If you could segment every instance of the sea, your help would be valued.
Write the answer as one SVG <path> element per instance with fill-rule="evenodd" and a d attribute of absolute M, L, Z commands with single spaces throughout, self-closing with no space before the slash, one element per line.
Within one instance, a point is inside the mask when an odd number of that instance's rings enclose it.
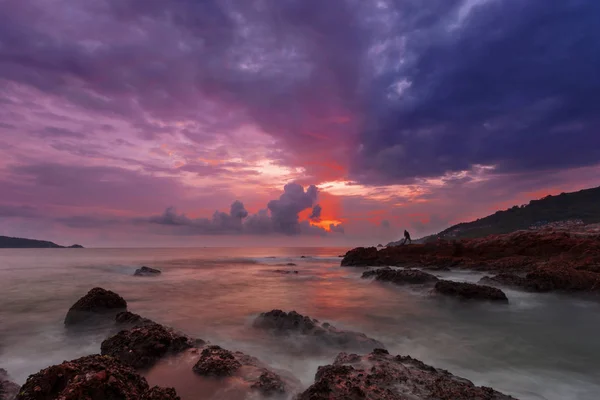
<path fill-rule="evenodd" d="M 383 342 L 391 354 L 409 355 L 431 365 L 521 399 L 531 400 L 600 399 L 600 301 L 555 294 L 541 294 L 507 290 L 509 305 L 461 302 L 432 295 L 428 289 L 398 286 L 360 278 L 363 268 L 341 267 L 339 256 L 349 249 L 342 248 L 296 248 L 13 249 L 0 249 L 0 368 L 5 368 L 18 384 L 23 384 L 28 376 L 48 366 L 98 352 L 107 332 L 92 330 L 78 334 L 69 333 L 62 323 L 70 305 L 94 287 L 102 287 L 116 292 L 127 300 L 129 310 L 197 338 L 257 357 L 274 369 L 287 371 L 307 387 L 312 383 L 318 366 L 331 363 L 339 350 L 314 348 L 304 341 L 276 338 L 252 328 L 252 321 L 258 314 L 275 309 L 297 312 L 332 324 L 338 328 L 362 332 Z M 184 400 L 226 398 L 216 390 L 201 397 L 186 385 L 188 380 L 181 378 L 174 385 Z M 459 281 L 476 282 L 484 275 L 475 271 L 435 272 L 439 277 Z M 161 269 L 162 275 L 155 277 L 134 277 L 133 272 L 142 265 Z M 149 383 L 170 386 L 166 375 L 148 373 Z M 275 273 L 277 269 L 297 270 L 298 274 Z"/>

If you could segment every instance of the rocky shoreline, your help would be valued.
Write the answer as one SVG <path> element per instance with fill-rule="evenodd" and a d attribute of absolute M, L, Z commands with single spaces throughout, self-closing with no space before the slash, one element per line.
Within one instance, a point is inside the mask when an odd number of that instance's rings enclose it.
<path fill-rule="evenodd" d="M 108 327 L 121 330 L 101 343 L 101 354 L 93 354 L 46 368 L 30 376 L 21 388 L 10 380 L 6 371 L 0 369 L 0 400 L 80 400 L 129 399 L 154 400 L 175 400 L 180 398 L 174 387 L 151 387 L 142 375 L 163 359 L 174 363 L 181 355 L 192 359 L 191 372 L 199 379 L 211 379 L 213 383 L 241 382 L 252 398 L 283 398 L 300 400 L 341 399 L 400 400 L 409 398 L 413 400 L 454 399 L 506 400 L 513 399 L 490 388 L 477 387 L 467 380 L 427 365 L 408 356 L 391 356 L 382 343 L 361 333 L 341 330 L 326 322 L 321 322 L 293 311 L 274 310 L 260 314 L 254 321 L 253 328 L 270 332 L 275 339 L 281 335 L 302 335 L 342 350 L 360 350 L 364 355 L 343 352 L 329 365 L 319 367 L 313 384 L 307 388 L 287 373 L 273 370 L 256 358 L 238 351 L 232 351 L 184 334 L 128 311 L 125 299 L 113 292 L 95 287 L 72 306 L 65 319 L 65 329 L 71 329 L 90 324 L 104 324 Z M 199 392 L 197 399 L 203 398 Z"/>
<path fill-rule="evenodd" d="M 550 229 L 542 229 L 534 231 L 520 231 L 502 235 L 494 235 L 482 238 L 451 241 L 443 240 L 431 243 L 389 247 L 381 249 L 358 247 L 347 252 L 341 262 L 341 266 L 354 267 L 379 267 L 384 266 L 438 270 L 466 269 L 489 272 L 493 275 L 485 278 L 479 283 L 487 285 L 511 287 L 529 291 L 542 292 L 591 293 L 600 295 L 600 235 L 596 232 L 568 232 Z"/>

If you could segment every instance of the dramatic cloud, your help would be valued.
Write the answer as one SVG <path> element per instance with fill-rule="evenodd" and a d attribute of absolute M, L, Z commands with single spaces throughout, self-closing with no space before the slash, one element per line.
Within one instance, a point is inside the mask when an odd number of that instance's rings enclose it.
<path fill-rule="evenodd" d="M 406 226 L 423 234 L 454 221 L 477 216 L 493 207 L 469 204 L 476 200 L 497 205 L 566 188 L 598 184 L 591 174 L 600 163 L 600 74 L 600 3 L 595 0 L 378 0 L 284 0 L 237 1 L 215 0 L 54 0 L 0 0 L 0 218 L 13 218 L 10 228 L 31 232 L 34 216 L 53 215 L 56 223 L 72 228 L 108 232 L 113 225 L 149 216 L 175 203 L 178 207 L 153 218 L 155 227 L 210 233 L 280 233 L 288 235 L 326 230 L 367 237 L 394 236 Z M 212 212 L 236 198 L 229 211 Z"/>
<path fill-rule="evenodd" d="M 300 184 L 291 183 L 284 186 L 284 192 L 279 199 L 270 201 L 267 206 L 268 210 L 260 210 L 256 215 L 249 215 L 242 202 L 236 200 L 231 206 L 229 214 L 219 211 L 215 211 L 211 219 L 205 218 L 190 218 L 183 214 L 178 214 L 173 207 L 168 207 L 162 215 L 150 217 L 149 222 L 156 224 L 187 228 L 183 231 L 192 234 L 262 234 L 277 233 L 289 235 L 294 235 L 303 233 L 322 234 L 326 233 L 319 228 L 310 226 L 306 221 L 299 222 L 299 214 L 303 211 L 312 207 L 313 203 L 317 200 L 318 190 L 314 185 L 308 187 L 306 191 Z M 335 226 L 336 231 L 343 232 L 339 227 Z M 315 206 L 313 213 L 317 207 L 320 215 L 320 206 Z"/>

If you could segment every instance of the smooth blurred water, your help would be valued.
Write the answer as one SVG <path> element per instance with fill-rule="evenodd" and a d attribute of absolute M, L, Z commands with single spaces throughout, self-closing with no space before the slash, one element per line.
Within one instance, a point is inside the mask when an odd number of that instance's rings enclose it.
<path fill-rule="evenodd" d="M 62 325 L 67 309 L 91 288 L 97 286 L 115 291 L 127 299 L 130 310 L 199 338 L 256 356 L 274 368 L 288 370 L 307 386 L 312 382 L 318 365 L 330 363 L 338 352 L 333 349 L 314 349 L 301 340 L 277 340 L 251 328 L 251 320 L 259 313 L 273 309 L 294 310 L 342 328 L 360 331 L 383 342 L 392 353 L 410 355 L 432 365 L 522 399 L 572 399 L 597 400 L 600 395 L 600 303 L 551 294 L 536 294 L 507 290 L 510 305 L 465 303 L 433 297 L 425 290 L 403 287 L 360 279 L 362 268 L 341 268 L 338 256 L 347 249 L 323 248 L 203 248 L 199 249 L 20 249 L 0 250 L 0 364 L 21 384 L 29 375 L 52 364 L 97 352 L 107 332 L 95 331 L 76 335 L 68 334 Z M 164 273 L 160 277 L 144 278 L 131 276 L 140 265 L 160 268 Z M 445 272 L 438 275 L 454 280 L 477 281 L 482 275 L 468 272 Z M 300 274 L 282 275 L 272 271 L 287 268 L 299 270 Z M 297 267 L 282 266 L 292 261 Z"/>

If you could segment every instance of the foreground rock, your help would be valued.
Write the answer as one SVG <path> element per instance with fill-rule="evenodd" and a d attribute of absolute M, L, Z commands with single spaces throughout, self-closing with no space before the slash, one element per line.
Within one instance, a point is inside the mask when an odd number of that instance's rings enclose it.
<path fill-rule="evenodd" d="M 287 393 L 292 388 L 296 388 L 300 385 L 297 380 L 283 377 L 268 369 L 257 359 L 240 352 L 234 352 L 224 349 L 219 346 L 208 346 L 201 350 L 199 358 L 193 368 L 194 373 L 201 376 L 216 378 L 223 378 L 237 376 L 243 377 L 245 381 L 250 382 L 250 389 L 255 390 L 267 396 Z"/>
<path fill-rule="evenodd" d="M 13 400 L 17 396 L 20 386 L 14 383 L 11 379 L 6 370 L 0 368 L 0 400 Z"/>
<path fill-rule="evenodd" d="M 385 346 L 380 342 L 371 338 L 362 333 L 349 331 L 339 330 L 327 323 L 320 324 L 318 320 L 300 314 L 294 311 L 287 313 L 281 310 L 272 310 L 272 311 L 260 314 L 255 320 L 253 324 L 255 328 L 267 330 L 279 335 L 299 334 L 311 337 L 323 345 L 332 346 L 339 348 L 350 348 L 361 349 L 369 351 L 375 348 L 382 348 Z"/>
<path fill-rule="evenodd" d="M 109 399 L 130 400 L 174 400 L 179 399 L 174 389 L 154 387 L 150 388 L 146 380 L 130 368 L 122 364 L 112 357 L 96 355 L 92 355 L 49 367 L 29 377 L 17 397 L 18 400 L 48 400 L 52 399 L 69 400 L 105 400 Z"/>
<path fill-rule="evenodd" d="M 514 286 L 535 291 L 593 292 L 600 293 L 600 236 L 596 231 L 584 232 L 568 232 L 552 229 L 520 231 L 502 235 L 491 235 L 483 238 L 465 239 L 454 241 L 443 240 L 422 244 L 413 244 L 406 246 L 389 247 L 378 250 L 374 247 L 368 248 L 358 248 L 348 251 L 341 262 L 341 266 L 404 266 L 441 269 L 470 269 L 492 271 L 498 274 L 511 274 L 524 277 L 524 281 L 508 279 L 508 275 L 500 276 L 495 284 Z"/>
<path fill-rule="evenodd" d="M 195 341 L 188 337 L 177 333 L 171 329 L 155 323 L 151 323 L 122 331 L 111 337 L 103 341 L 101 345 L 101 354 L 111 356 L 117 359 L 121 362 L 136 369 L 146 369 L 155 364 L 158 359 L 170 354 L 175 354 L 203 343 L 202 341 Z"/>
<path fill-rule="evenodd" d="M 374 278 L 379 281 L 391 282 L 398 285 L 409 284 L 433 284 L 439 280 L 436 276 L 416 269 L 395 269 L 387 267 L 368 271 L 366 271 L 362 274 L 362 278 Z"/>
<path fill-rule="evenodd" d="M 456 297 L 463 300 L 481 300 L 508 303 L 508 299 L 504 293 L 499 289 L 493 287 L 463 282 L 457 282 L 444 280 L 440 280 L 435 284 L 434 291 L 440 294 L 453 297 Z"/>
<path fill-rule="evenodd" d="M 364 356 L 340 353 L 333 364 L 319 367 L 315 379 L 315 383 L 299 396 L 297 400 L 329 400 L 333 399 L 372 400 L 509 400 L 513 398 L 487 387 L 478 387 L 468 380 L 453 375 L 447 371 L 432 367 L 410 357 L 392 356 L 385 350 L 378 349 L 369 354 Z"/>
<path fill-rule="evenodd" d="M 134 272 L 134 276 L 157 276 L 161 274 L 160 270 L 144 266 L 141 267 Z"/>
<path fill-rule="evenodd" d="M 69 310 L 64 321 L 65 325 L 70 326 L 93 323 L 111 321 L 118 312 L 126 309 L 127 305 L 126 301 L 119 295 L 111 291 L 97 287 L 92 289 L 83 297 L 78 300 Z"/>

